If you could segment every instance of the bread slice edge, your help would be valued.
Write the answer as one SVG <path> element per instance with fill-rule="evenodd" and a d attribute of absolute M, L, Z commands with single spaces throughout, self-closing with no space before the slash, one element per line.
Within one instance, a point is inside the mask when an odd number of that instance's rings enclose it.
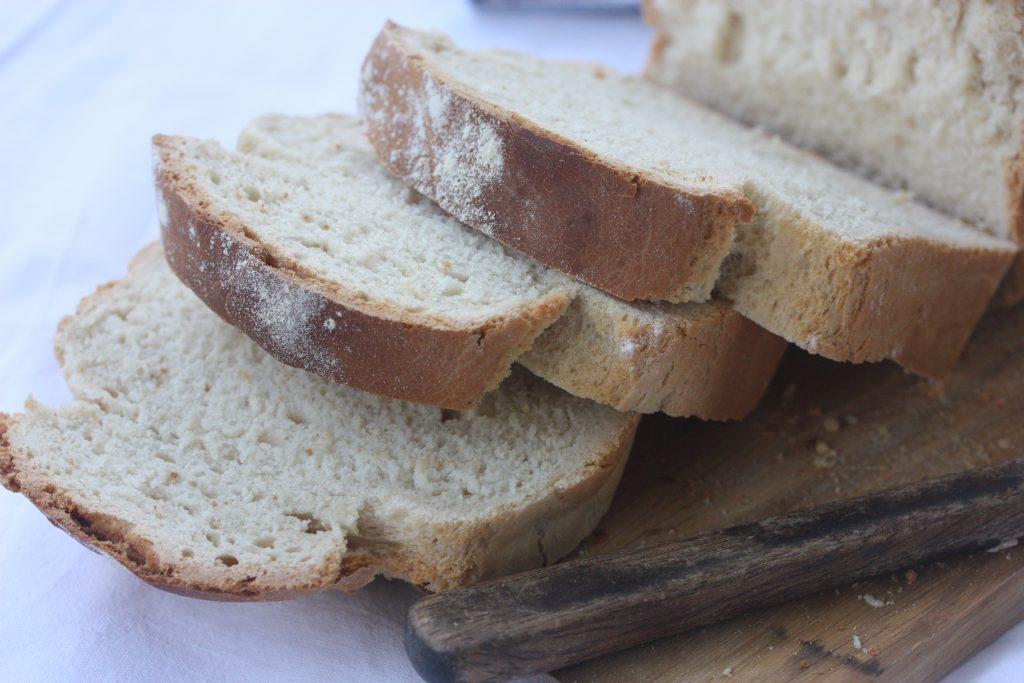
<path fill-rule="evenodd" d="M 674 417 L 695 417 L 705 420 L 737 420 L 745 418 L 758 404 L 771 381 L 788 344 L 785 340 L 750 321 L 721 300 L 700 304 L 675 304 L 673 313 L 662 312 L 652 323 L 639 316 L 619 316 L 607 306 L 610 298 L 598 291 L 579 295 L 560 319 L 539 336 L 533 347 L 518 362 L 541 377 L 572 394 L 604 403 L 621 411 L 662 412 Z"/>

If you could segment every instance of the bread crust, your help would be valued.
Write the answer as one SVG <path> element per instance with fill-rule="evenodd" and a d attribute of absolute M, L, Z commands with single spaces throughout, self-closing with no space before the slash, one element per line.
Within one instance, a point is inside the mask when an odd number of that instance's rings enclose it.
<path fill-rule="evenodd" d="M 1017 155 L 1007 162 L 1005 174 L 1006 179 L 1008 223 L 1011 234 L 1018 243 L 1024 245 L 1024 125 L 1022 125 L 1018 138 L 1021 148 Z M 1024 252 L 1020 252 L 1009 270 L 997 296 L 998 303 L 1004 306 L 1012 306 L 1024 301 Z"/>
<path fill-rule="evenodd" d="M 848 242 L 796 221 L 780 222 L 771 239 L 753 248 L 759 252 L 750 258 L 757 268 L 743 273 L 742 259 L 736 267 L 740 271 L 722 279 L 721 295 L 731 299 L 737 311 L 810 352 L 835 360 L 859 363 L 891 359 L 913 373 L 939 380 L 950 373 L 1015 255 L 1011 250 L 965 249 L 917 239 L 893 237 L 862 243 Z"/>
<path fill-rule="evenodd" d="M 604 160 L 510 112 L 493 106 L 466 91 L 427 64 L 403 36 L 404 30 L 389 21 L 375 40 L 364 65 L 360 99 L 370 141 L 383 164 L 417 190 L 438 202 L 445 210 L 511 248 L 625 300 L 701 301 L 709 296 L 720 264 L 731 247 L 734 224 L 749 221 L 755 212 L 752 202 L 731 187 L 702 191 L 674 186 L 663 180 Z M 469 121 L 494 133 L 502 151 L 501 173 L 467 195 L 452 178 L 432 171 L 444 166 L 447 137 L 425 124 L 422 115 L 439 96 L 448 103 L 448 119 Z M 458 161 L 471 167 L 484 163 L 470 155 Z M 425 159 L 431 173 L 417 172 Z"/>
<path fill-rule="evenodd" d="M 183 154 L 172 137 L 157 135 L 152 139 L 157 160 L 156 177 L 158 199 L 166 210 L 161 222 L 161 233 L 168 262 L 178 277 L 224 320 L 237 327 L 279 360 L 357 389 L 412 402 L 459 410 L 470 408 L 509 374 L 512 362 L 531 346 L 535 337 L 562 314 L 570 299 L 567 293 L 553 293 L 517 315 L 492 319 L 469 328 L 400 311 L 379 302 L 368 301 L 314 275 L 249 235 L 245 226 L 229 215 L 216 214 L 207 195 L 182 172 Z M 267 307 L 285 306 L 278 319 L 268 319 Z"/>
<path fill-rule="evenodd" d="M 560 320 L 545 331 L 519 362 L 539 376 L 573 394 L 608 404 L 621 411 L 662 412 L 675 417 L 693 416 L 707 420 L 741 420 L 754 409 L 768 387 L 788 343 L 737 313 L 728 304 L 718 301 L 700 305 L 701 312 L 666 314 L 654 325 L 601 315 L 594 303 L 577 298 Z M 580 334 L 579 328 L 597 328 L 588 334 Z"/>
<path fill-rule="evenodd" d="M 364 586 L 380 573 L 435 590 L 451 588 L 552 562 L 566 555 L 589 534 L 609 506 L 626 462 L 639 418 L 624 420 L 622 429 L 594 455 L 594 461 L 579 473 L 579 477 L 523 509 L 496 513 L 489 519 L 470 525 L 456 523 L 438 524 L 431 531 L 446 541 L 438 547 L 427 543 L 419 547 L 402 548 L 391 541 L 363 542 L 340 557 L 333 557 L 309 575 L 248 575 L 225 566 L 200 573 L 163 560 L 162 556 L 181 556 L 176 552 L 161 552 L 156 542 L 135 532 L 132 525 L 121 518 L 82 505 L 72 494 L 23 468 L 17 447 L 10 441 L 18 416 L 0 413 L 0 482 L 11 491 L 22 494 L 46 516 L 49 521 L 92 550 L 107 555 L 151 586 L 181 595 L 219 601 L 273 601 L 297 598 L 332 588 L 350 592 Z"/>

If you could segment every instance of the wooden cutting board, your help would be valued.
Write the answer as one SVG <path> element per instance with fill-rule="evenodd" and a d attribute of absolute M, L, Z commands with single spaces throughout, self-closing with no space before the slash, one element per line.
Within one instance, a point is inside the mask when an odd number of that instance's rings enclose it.
<path fill-rule="evenodd" d="M 742 424 L 712 424 L 654 416 L 644 419 L 619 492 L 608 515 L 578 553 L 596 554 L 735 524 L 1024 455 L 1024 309 L 991 314 L 978 330 L 955 375 L 940 384 L 918 379 L 889 364 L 858 366 L 836 364 L 794 350 L 789 352 L 761 408 Z M 555 677 L 565 681 L 789 681 L 913 681 L 937 679 L 1024 617 L 1024 542 L 1021 546 L 917 567 L 911 572 L 883 576 L 556 672 Z"/>

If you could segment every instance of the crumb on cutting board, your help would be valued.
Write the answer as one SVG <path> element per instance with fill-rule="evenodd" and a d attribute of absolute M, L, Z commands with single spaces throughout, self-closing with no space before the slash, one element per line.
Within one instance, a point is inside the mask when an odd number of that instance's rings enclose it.
<path fill-rule="evenodd" d="M 884 601 L 876 597 L 869 593 L 865 593 L 858 596 L 859 600 L 860 599 L 873 608 L 880 608 L 892 605 L 894 601 Z"/>
<path fill-rule="evenodd" d="M 1009 539 L 1001 542 L 997 545 L 993 547 L 986 550 L 986 552 L 991 553 L 996 553 L 1016 547 L 1019 543 L 1019 539 Z"/>

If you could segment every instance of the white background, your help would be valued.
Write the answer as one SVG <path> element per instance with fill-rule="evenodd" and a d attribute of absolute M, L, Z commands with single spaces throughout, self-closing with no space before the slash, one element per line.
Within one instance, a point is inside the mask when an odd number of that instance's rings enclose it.
<path fill-rule="evenodd" d="M 217 138 L 228 145 L 247 120 L 266 111 L 303 114 L 353 110 L 359 64 L 372 39 L 386 17 L 419 28 L 443 29 L 468 46 L 504 46 L 550 56 L 602 61 L 633 72 L 642 66 L 651 35 L 636 16 L 478 12 L 465 2 L 354 0 L 350 2 L 23 2 L 0 0 L 0 411 L 17 411 L 29 393 L 52 405 L 69 399 L 50 350 L 55 323 L 99 283 L 122 276 L 129 257 L 158 235 L 150 173 L 149 137 L 156 131 Z M 401 624 L 415 590 L 395 582 L 377 582 L 355 596 L 327 595 L 281 604 L 218 604 L 177 597 L 147 587 L 112 562 L 86 550 L 55 529 L 21 497 L 2 490 L 0 494 L 0 680 L 150 680 L 202 678 L 272 680 L 417 680 L 401 650 Z M 958 670 L 951 681 L 1019 681 L 1024 667 L 1024 627 L 1018 627 Z"/>

